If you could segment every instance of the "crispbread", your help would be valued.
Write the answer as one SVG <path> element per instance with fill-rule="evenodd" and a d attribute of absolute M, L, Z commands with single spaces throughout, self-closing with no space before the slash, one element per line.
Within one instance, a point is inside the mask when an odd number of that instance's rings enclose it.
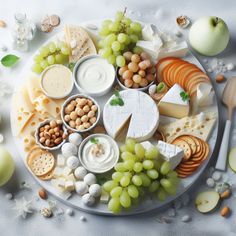
<path fill-rule="evenodd" d="M 193 156 L 196 152 L 197 148 L 197 146 L 193 138 L 191 137 L 193 136 L 182 135 L 184 136 L 180 136 L 179 138 L 185 141 L 189 144 L 190 148 L 191 148 L 192 154 Z"/>
<path fill-rule="evenodd" d="M 40 179 L 45 181 L 48 180 L 52 179 L 54 170 L 54 167 L 51 171 L 46 174 L 42 176 L 39 176 Z"/>
<path fill-rule="evenodd" d="M 89 36 L 88 34 L 82 27 L 78 26 L 67 25 L 64 30 L 65 34 L 65 39 L 67 44 L 70 45 L 72 41 L 76 40 L 76 47 L 72 49 L 72 51 L 69 57 L 69 61 L 70 63 L 74 63 L 78 61 L 81 58 L 87 55 L 93 54 L 97 54 L 96 48 L 92 40 Z"/>
<path fill-rule="evenodd" d="M 182 148 L 184 152 L 184 156 L 183 159 L 185 160 L 189 160 L 190 156 L 191 158 L 192 152 L 190 146 L 186 141 L 180 139 L 176 139 L 171 143 L 181 148 L 181 150 Z"/>

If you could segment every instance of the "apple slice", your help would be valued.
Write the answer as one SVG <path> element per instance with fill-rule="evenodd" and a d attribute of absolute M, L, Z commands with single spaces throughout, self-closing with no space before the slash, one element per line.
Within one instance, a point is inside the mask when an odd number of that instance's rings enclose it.
<path fill-rule="evenodd" d="M 199 194 L 198 195 L 195 201 L 195 204 L 198 211 L 202 213 L 207 213 L 211 211 L 216 208 L 220 199 L 220 194 L 214 191 L 207 191 Z"/>
<path fill-rule="evenodd" d="M 231 149 L 229 155 L 228 159 L 228 163 L 231 169 L 235 172 L 236 172 L 236 147 L 235 147 Z"/>

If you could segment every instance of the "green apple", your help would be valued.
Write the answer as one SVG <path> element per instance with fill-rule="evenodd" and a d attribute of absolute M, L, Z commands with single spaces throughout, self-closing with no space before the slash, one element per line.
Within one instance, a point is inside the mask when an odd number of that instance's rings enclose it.
<path fill-rule="evenodd" d="M 15 167 L 13 159 L 11 155 L 4 147 L 0 146 L 0 187 L 2 186 L 9 181 L 12 176 L 14 172 Z"/>
<path fill-rule="evenodd" d="M 208 17 L 204 17 L 200 18 L 194 23 L 190 29 L 189 36 L 189 40 L 191 47 L 201 54 L 205 55 L 206 56 L 214 56 L 218 54 L 224 50 L 226 48 L 229 41 L 230 36 L 228 28 L 226 24 L 221 18 L 213 16 L 206 16 Z"/>
<path fill-rule="evenodd" d="M 235 172 L 236 172 L 236 147 L 235 147 L 231 149 L 229 155 L 228 159 L 228 163 L 231 169 Z"/>
<path fill-rule="evenodd" d="M 220 199 L 220 194 L 214 191 L 205 191 L 207 192 L 203 192 L 199 193 L 195 201 L 195 204 L 198 211 L 202 213 L 206 213 L 211 211 L 216 208 Z"/>

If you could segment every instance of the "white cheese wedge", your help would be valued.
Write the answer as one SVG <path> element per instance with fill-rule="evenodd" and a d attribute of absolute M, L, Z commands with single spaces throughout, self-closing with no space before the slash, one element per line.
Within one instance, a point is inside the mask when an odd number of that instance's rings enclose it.
<path fill-rule="evenodd" d="M 214 96 L 214 91 L 211 84 L 205 83 L 200 83 L 197 88 L 197 105 L 200 107 L 209 106 L 213 104 Z"/>
<path fill-rule="evenodd" d="M 183 101 L 183 100 L 180 94 L 182 92 L 184 92 L 180 85 L 176 84 L 175 85 L 171 87 L 171 88 L 160 101 L 158 104 L 159 111 L 161 115 L 177 118 L 182 118 L 189 115 L 189 101 L 187 100 Z"/>
<path fill-rule="evenodd" d="M 159 123 L 159 112 L 156 104 L 146 93 L 135 90 L 125 90 L 120 92 L 120 96 L 124 102 L 124 106 L 114 106 L 110 105 L 110 101 L 116 97 L 112 96 L 104 106 L 103 115 L 103 121 L 105 128 L 107 132 L 111 137 L 116 138 L 120 133 L 123 129 L 126 124 L 128 124 L 127 138 L 132 138 L 139 142 L 144 141 L 148 139 L 153 135 L 157 128 Z"/>
<path fill-rule="evenodd" d="M 147 150 L 151 148 L 153 146 L 151 142 L 147 141 L 140 143 L 143 147 L 146 151 Z"/>
<path fill-rule="evenodd" d="M 162 141 L 158 141 L 157 147 L 164 160 L 170 162 L 171 168 L 171 169 L 175 169 L 177 166 L 181 161 L 184 156 L 184 151 L 180 148 L 178 146 L 167 143 Z"/>

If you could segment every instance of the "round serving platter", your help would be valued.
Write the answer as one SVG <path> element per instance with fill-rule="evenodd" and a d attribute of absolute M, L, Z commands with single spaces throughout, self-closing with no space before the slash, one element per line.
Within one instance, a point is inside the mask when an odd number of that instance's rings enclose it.
<path fill-rule="evenodd" d="M 212 156 L 213 151 L 214 151 L 218 133 L 218 128 L 219 124 L 217 118 L 217 121 L 208 141 L 210 149 L 209 155 L 207 159 L 195 173 L 191 176 L 185 179 L 181 179 L 181 181 L 176 195 L 167 197 L 165 201 L 161 202 L 156 199 L 149 198 L 148 196 L 141 202 L 137 205 L 133 206 L 127 210 L 123 210 L 118 216 L 132 215 L 142 213 L 163 207 L 170 203 L 176 199 L 190 188 L 198 179 L 205 169 Z M 43 181 L 36 177 L 31 171 L 28 166 L 26 162 L 26 155 L 22 143 L 24 141 L 16 137 L 15 138 L 13 127 L 13 112 L 11 108 L 11 123 L 12 131 L 15 143 L 19 151 L 21 157 L 24 163 L 26 168 L 32 175 L 41 186 L 58 199 L 64 203 L 72 207 L 89 213 L 103 215 L 108 215 L 115 216 L 107 208 L 107 204 L 99 203 L 91 207 L 84 205 L 80 196 L 76 194 L 72 194 L 70 198 L 66 200 L 63 196 L 61 196 L 55 188 L 50 181 Z M 36 53 L 36 51 L 25 65 L 19 77 L 19 81 L 22 81 L 22 78 L 26 78 L 29 73 L 31 73 L 31 67 L 33 63 L 33 58 Z M 104 105 L 110 97 L 114 92 L 113 90 L 107 94 L 101 97 L 94 97 L 100 106 L 101 110 L 101 115 Z M 204 69 L 200 63 L 194 55 L 190 51 L 185 58 L 184 56 L 184 60 L 188 61 L 196 65 L 204 71 Z M 86 29 L 90 25 L 100 26 L 102 20 L 89 21 L 89 22 L 80 23 L 78 24 Z M 210 107 L 206 107 L 207 111 L 214 111 L 217 115 L 218 119 L 218 106 L 216 99 L 214 99 L 214 104 Z M 44 43 L 45 45 L 51 41 L 55 40 L 62 37 L 62 33 L 60 33 L 52 37 L 46 42 Z M 166 123 L 166 121 L 170 121 L 172 120 L 166 117 L 160 119 L 160 123 Z M 71 95 L 79 93 L 75 86 L 71 94 Z M 15 88 L 15 93 L 20 87 L 20 83 Z M 99 121 L 99 123 L 102 123 L 102 115 Z M 149 141 L 155 142 L 153 139 Z"/>

